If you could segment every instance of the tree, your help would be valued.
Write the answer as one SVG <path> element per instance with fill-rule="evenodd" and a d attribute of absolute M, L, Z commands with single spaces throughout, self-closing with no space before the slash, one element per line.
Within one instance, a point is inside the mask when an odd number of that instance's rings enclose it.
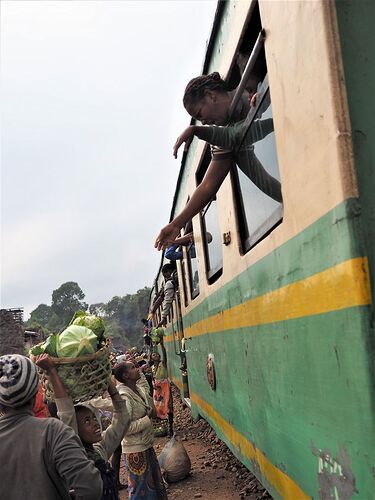
<path fill-rule="evenodd" d="M 32 324 L 36 324 L 41 326 L 44 327 L 47 325 L 51 318 L 53 313 L 51 306 L 49 306 L 45 304 L 40 304 L 38 307 L 31 312 L 30 317 L 27 323 L 27 326 L 30 326 Z"/>
<path fill-rule="evenodd" d="M 57 289 L 52 292 L 52 303 L 51 307 L 53 312 L 58 316 L 61 322 L 60 326 L 63 327 L 67 325 L 75 312 L 79 310 L 83 310 L 86 311 L 88 306 L 83 300 L 85 295 L 77 283 L 71 281 L 63 284 Z"/>
<path fill-rule="evenodd" d="M 92 304 L 89 307 L 89 313 L 96 316 L 100 316 L 101 317 L 105 315 L 105 313 L 104 308 L 105 304 L 101 302 L 100 303 Z"/>

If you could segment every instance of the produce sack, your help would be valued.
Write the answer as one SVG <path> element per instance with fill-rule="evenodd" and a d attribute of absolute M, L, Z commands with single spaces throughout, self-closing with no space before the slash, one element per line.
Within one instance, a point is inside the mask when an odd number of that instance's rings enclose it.
<path fill-rule="evenodd" d="M 174 436 L 173 436 L 166 444 L 158 458 L 159 464 L 164 477 L 167 482 L 171 483 L 179 481 L 185 478 L 189 475 L 191 468 L 191 461 L 182 443 Z"/>
<path fill-rule="evenodd" d="M 74 325 L 70 325 L 61 333 L 57 336 L 57 349 L 56 347 L 57 356 L 61 358 L 63 357 L 74 358 L 87 354 L 92 354 L 97 351 L 98 343 L 98 338 L 90 329 L 83 326 Z"/>
<path fill-rule="evenodd" d="M 103 340 L 105 329 L 105 325 L 103 320 L 101 317 L 89 314 L 84 311 L 77 311 L 74 315 L 71 321 L 70 325 L 74 325 L 83 326 L 90 329 L 97 337 L 99 343 Z"/>

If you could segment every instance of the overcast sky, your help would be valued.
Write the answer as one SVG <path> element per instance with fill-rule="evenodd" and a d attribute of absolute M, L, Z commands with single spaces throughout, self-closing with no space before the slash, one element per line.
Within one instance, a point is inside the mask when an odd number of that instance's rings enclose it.
<path fill-rule="evenodd" d="M 1 81 L 2 91 L 1 206 L 1 308 L 24 307 L 27 314 L 41 303 L 51 304 L 52 291 L 67 281 L 77 281 L 84 292 L 88 303 L 106 302 L 116 295 L 121 296 L 152 284 L 161 256 L 152 246 L 161 227 L 168 222 L 180 163 L 172 158 L 172 147 L 177 136 L 190 122 L 181 102 L 186 82 L 201 72 L 205 50 L 216 7 L 216 0 L 164 1 L 7 1 L 1 0 Z"/>

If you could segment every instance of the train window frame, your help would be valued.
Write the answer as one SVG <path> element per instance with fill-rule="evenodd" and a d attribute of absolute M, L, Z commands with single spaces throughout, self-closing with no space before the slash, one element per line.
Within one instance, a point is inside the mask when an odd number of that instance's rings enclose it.
<path fill-rule="evenodd" d="M 190 252 L 186 250 L 186 254 L 187 266 L 189 283 L 190 291 L 190 297 L 192 301 L 197 297 L 199 296 L 200 292 L 200 284 L 199 269 L 197 269 L 199 282 L 198 280 L 198 288 L 194 290 L 193 283 L 193 278 L 191 258 Z"/>
<path fill-rule="evenodd" d="M 207 230 L 205 218 L 206 213 L 210 209 L 212 202 L 217 202 L 217 197 L 216 194 L 199 213 L 200 230 L 201 234 L 204 253 L 204 259 L 206 279 L 208 284 L 210 285 L 217 281 L 223 273 L 224 262 L 223 251 L 221 254 L 222 258 L 221 261 L 221 265 L 210 268 L 209 265 L 210 260 L 209 257 L 209 251 L 207 237 Z M 196 187 L 202 182 L 212 160 L 210 145 L 207 143 L 204 154 L 196 173 Z M 217 221 L 220 228 L 219 213 Z M 221 244 L 221 230 L 220 232 L 220 246 Z"/>
<path fill-rule="evenodd" d="M 249 234 L 246 212 L 245 214 L 244 200 L 238 172 L 239 168 L 235 163 L 231 169 L 232 190 L 235 203 L 235 208 L 237 225 L 237 229 L 239 236 L 240 248 L 240 252 L 243 256 L 250 251 L 255 246 L 269 235 L 274 229 L 282 223 L 283 219 L 283 203 L 259 226 L 254 233 Z M 241 147 L 242 143 L 258 112 L 270 92 L 268 75 L 266 75 L 257 94 L 257 104 L 250 109 L 245 120 L 239 147 L 237 150 Z"/>
<path fill-rule="evenodd" d="M 200 223 L 202 238 L 203 247 L 204 251 L 205 263 L 206 277 L 209 284 L 211 284 L 217 281 L 223 273 L 223 268 L 224 264 L 222 255 L 221 265 L 218 265 L 212 268 L 208 268 L 209 258 L 209 253 L 207 237 L 207 232 L 205 217 L 206 214 L 213 202 L 217 202 L 216 194 L 206 206 L 200 213 Z M 220 226 L 220 221 L 218 221 L 218 222 Z"/>
<path fill-rule="evenodd" d="M 187 271 L 185 263 L 186 259 L 187 261 L 186 254 L 187 256 L 186 251 L 187 250 L 183 249 L 183 258 L 180 262 L 179 264 L 180 266 L 180 270 L 182 278 L 182 285 L 184 302 L 185 308 L 189 306 L 189 300 L 187 286 Z"/>

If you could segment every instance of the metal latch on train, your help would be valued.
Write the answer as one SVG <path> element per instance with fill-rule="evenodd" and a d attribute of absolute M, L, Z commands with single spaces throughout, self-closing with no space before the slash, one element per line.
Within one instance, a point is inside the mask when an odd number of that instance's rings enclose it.
<path fill-rule="evenodd" d="M 231 235 L 230 231 L 223 233 L 223 244 L 225 245 L 229 245 L 231 242 Z"/>

